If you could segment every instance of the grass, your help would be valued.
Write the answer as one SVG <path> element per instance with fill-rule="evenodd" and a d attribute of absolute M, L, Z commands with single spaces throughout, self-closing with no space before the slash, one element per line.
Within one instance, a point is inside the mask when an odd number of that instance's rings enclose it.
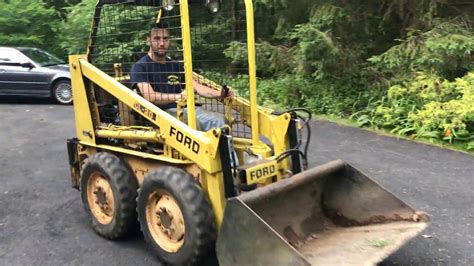
<path fill-rule="evenodd" d="M 380 238 L 381 239 L 378 239 L 368 240 L 369 244 L 373 247 L 382 248 L 389 245 L 393 243 L 393 241 L 392 240 Z"/>
<path fill-rule="evenodd" d="M 474 150 L 469 151 L 463 148 L 462 144 L 452 144 L 439 140 L 433 140 L 431 141 L 423 139 L 416 139 L 405 136 L 400 135 L 391 133 L 387 130 L 375 128 L 359 127 L 356 121 L 348 119 L 331 116 L 323 115 L 317 115 L 313 118 L 336 123 L 340 125 L 354 127 L 386 136 L 395 137 L 401 139 L 412 141 L 419 143 L 425 144 L 447 149 L 463 152 L 469 154 L 474 155 Z"/>
<path fill-rule="evenodd" d="M 360 127 L 355 120 L 350 120 L 350 119 L 327 115 L 317 115 L 313 113 L 312 115 L 313 119 L 317 119 L 336 123 L 341 125 L 358 128 L 364 130 L 386 136 L 393 137 L 406 140 L 429 145 L 446 149 L 448 149 L 474 155 L 474 150 L 466 150 L 462 144 L 452 144 L 445 142 L 441 140 L 431 140 L 431 141 L 424 139 L 416 139 L 405 136 L 391 133 L 387 130 L 376 128 Z M 264 106 L 271 109 L 281 111 L 290 109 L 292 108 L 283 107 L 276 103 L 270 104 L 266 103 Z"/>

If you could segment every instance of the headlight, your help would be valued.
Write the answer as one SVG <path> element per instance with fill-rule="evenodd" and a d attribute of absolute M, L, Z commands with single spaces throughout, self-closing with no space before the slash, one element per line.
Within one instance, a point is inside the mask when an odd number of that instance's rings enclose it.
<path fill-rule="evenodd" d="M 245 149 L 243 153 L 243 157 L 244 161 L 243 164 L 250 164 L 257 161 L 262 160 L 263 158 L 261 155 L 255 154 L 250 151 L 246 150 Z"/>
<path fill-rule="evenodd" d="M 175 1 L 176 0 L 163 0 L 162 5 L 164 10 L 169 11 L 173 10 L 174 9 Z"/>
<path fill-rule="evenodd" d="M 221 7 L 221 5 L 220 0 L 205 0 L 205 4 L 208 10 L 211 14 L 215 14 L 219 12 Z"/>

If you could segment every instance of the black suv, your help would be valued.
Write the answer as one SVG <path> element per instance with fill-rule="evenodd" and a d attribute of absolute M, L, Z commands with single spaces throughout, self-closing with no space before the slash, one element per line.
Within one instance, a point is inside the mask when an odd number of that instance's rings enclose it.
<path fill-rule="evenodd" d="M 0 95 L 19 96 L 51 97 L 57 102 L 61 104 L 68 104 L 72 103 L 72 94 L 69 67 L 65 62 L 50 54 L 37 48 L 15 47 L 0 47 Z"/>

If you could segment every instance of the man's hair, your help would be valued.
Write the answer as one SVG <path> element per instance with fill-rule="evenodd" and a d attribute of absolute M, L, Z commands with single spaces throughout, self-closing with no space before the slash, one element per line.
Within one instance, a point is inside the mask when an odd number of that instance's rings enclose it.
<path fill-rule="evenodd" d="M 153 24 L 150 30 L 150 34 L 152 30 L 157 29 L 165 29 L 169 31 L 169 24 L 165 22 L 161 22 L 160 20 L 160 22 Z"/>

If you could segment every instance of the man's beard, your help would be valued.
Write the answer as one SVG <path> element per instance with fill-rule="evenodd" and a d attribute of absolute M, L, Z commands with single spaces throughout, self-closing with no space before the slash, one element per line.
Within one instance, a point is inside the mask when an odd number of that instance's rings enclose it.
<path fill-rule="evenodd" d="M 164 52 L 157 51 L 153 51 L 154 56 L 160 58 L 161 58 L 165 57 L 167 53 L 166 51 Z"/>

